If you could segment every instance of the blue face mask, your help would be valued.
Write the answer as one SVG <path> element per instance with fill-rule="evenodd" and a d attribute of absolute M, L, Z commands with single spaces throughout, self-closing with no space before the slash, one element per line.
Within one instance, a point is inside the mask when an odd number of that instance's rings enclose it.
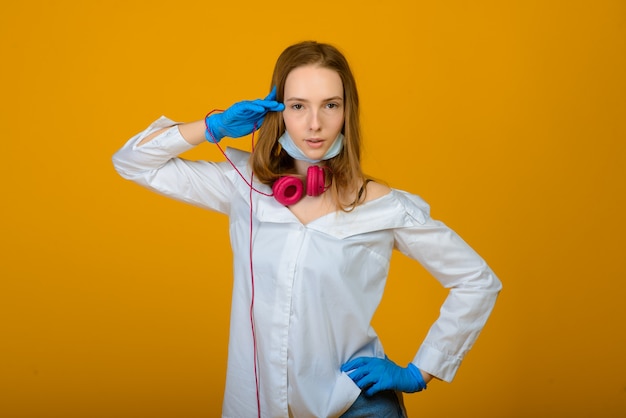
<path fill-rule="evenodd" d="M 338 155 L 342 151 L 344 135 L 340 132 L 331 146 L 320 160 L 314 160 L 307 157 L 304 154 L 295 144 L 286 130 L 283 135 L 278 140 L 282 147 L 292 158 L 305 161 L 312 164 L 318 163 L 321 161 L 330 159 Z"/>

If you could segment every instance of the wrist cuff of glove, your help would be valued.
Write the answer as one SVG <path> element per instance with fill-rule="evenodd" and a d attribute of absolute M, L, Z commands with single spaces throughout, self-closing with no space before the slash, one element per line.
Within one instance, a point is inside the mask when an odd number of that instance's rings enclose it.
<path fill-rule="evenodd" d="M 418 384 L 418 389 L 415 391 L 418 392 L 427 389 L 427 385 L 424 379 L 420 370 L 413 363 L 409 363 L 408 368 L 410 372 L 415 378 Z"/>
<path fill-rule="evenodd" d="M 211 114 L 217 110 L 214 110 L 210 112 L 205 116 L 205 137 L 208 142 L 214 143 L 218 143 L 224 137 L 216 133 L 215 129 L 210 129 L 211 124 L 210 117 L 211 119 Z"/>
<path fill-rule="evenodd" d="M 207 141 L 212 143 L 216 143 L 220 142 L 221 138 L 218 138 L 212 135 L 208 129 L 206 129 L 205 132 L 205 137 Z"/>

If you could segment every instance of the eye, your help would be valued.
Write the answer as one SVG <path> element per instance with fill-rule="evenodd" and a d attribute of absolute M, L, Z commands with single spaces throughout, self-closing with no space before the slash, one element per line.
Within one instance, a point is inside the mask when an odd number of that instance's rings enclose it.
<path fill-rule="evenodd" d="M 303 107 L 303 105 L 298 103 L 297 104 L 293 104 L 291 107 L 292 109 L 297 110 L 301 110 Z"/>
<path fill-rule="evenodd" d="M 328 109 L 335 109 L 339 108 L 339 105 L 336 103 L 327 103 L 326 106 Z"/>

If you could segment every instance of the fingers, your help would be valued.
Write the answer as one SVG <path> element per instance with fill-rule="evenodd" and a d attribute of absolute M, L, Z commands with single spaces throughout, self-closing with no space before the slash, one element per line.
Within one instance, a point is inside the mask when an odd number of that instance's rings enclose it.
<path fill-rule="evenodd" d="M 244 101 L 232 106 L 233 119 L 240 118 L 248 118 L 253 119 L 264 116 L 267 113 L 271 111 L 280 111 L 284 110 L 284 106 L 282 103 L 258 99 L 253 101 Z"/>
<path fill-rule="evenodd" d="M 249 117 L 253 118 L 265 115 L 267 112 L 264 102 L 259 99 L 259 100 L 244 102 L 240 102 L 238 107 L 236 109 L 236 114 L 240 117 Z M 235 110 L 234 106 L 232 110 Z"/>
<path fill-rule="evenodd" d="M 361 357 L 352 360 L 344 364 L 341 368 L 342 371 L 346 372 L 353 381 L 362 389 L 367 387 L 376 382 L 376 378 L 372 371 L 371 362 L 369 358 Z"/>
<path fill-rule="evenodd" d="M 362 391 L 367 396 L 371 396 L 382 390 L 388 389 L 385 378 L 386 372 L 384 365 L 385 360 L 372 357 L 359 357 L 344 364 L 341 368 L 342 371 L 347 372 L 349 376 Z"/>
<path fill-rule="evenodd" d="M 367 396 L 371 396 L 379 392 L 379 391 L 387 389 L 384 385 L 380 373 L 377 373 L 369 362 L 366 361 L 360 366 L 350 368 L 349 376 L 354 382 L 363 392 Z"/>
<path fill-rule="evenodd" d="M 359 357 L 347 362 L 347 363 L 341 366 L 341 370 L 345 372 L 348 372 L 355 369 L 365 365 L 369 363 L 371 359 L 372 358 L 364 357 Z"/>
<path fill-rule="evenodd" d="M 285 110 L 285 106 L 283 103 L 277 102 L 272 102 L 271 106 L 267 107 L 268 111 L 279 112 L 283 112 L 281 111 Z"/>
<path fill-rule="evenodd" d="M 265 99 L 247 100 L 236 103 L 229 108 L 225 113 L 229 113 L 233 119 L 244 118 L 255 119 L 263 116 L 268 112 L 276 112 L 283 111 L 285 108 L 284 104 L 276 101 L 276 87 L 274 87 L 270 93 Z"/>
<path fill-rule="evenodd" d="M 270 93 L 265 98 L 266 101 L 276 101 L 276 86 L 273 86 L 273 87 Z"/>
<path fill-rule="evenodd" d="M 263 101 L 264 106 L 266 107 L 267 111 L 283 111 L 285 107 L 283 103 L 276 101 L 276 86 L 274 86 L 269 94 L 267 95 Z"/>
<path fill-rule="evenodd" d="M 285 108 L 284 104 L 274 101 L 262 100 L 258 100 L 254 102 L 254 103 L 262 107 L 264 112 L 275 111 L 275 112 L 279 111 L 283 111 Z"/>
<path fill-rule="evenodd" d="M 368 396 L 372 396 L 382 390 L 386 390 L 386 388 L 381 387 L 381 385 L 377 383 L 378 384 L 374 384 L 364 391 L 365 395 Z"/>
<path fill-rule="evenodd" d="M 262 107 L 264 112 L 275 111 L 283 111 L 285 108 L 284 104 L 281 103 L 273 100 L 268 100 L 267 98 L 264 100 L 258 99 L 253 102 L 255 104 Z"/>
<path fill-rule="evenodd" d="M 379 381 L 378 376 L 373 375 L 368 372 L 364 371 L 356 376 L 350 376 L 360 389 L 364 389 L 369 387 L 373 385 Z"/>

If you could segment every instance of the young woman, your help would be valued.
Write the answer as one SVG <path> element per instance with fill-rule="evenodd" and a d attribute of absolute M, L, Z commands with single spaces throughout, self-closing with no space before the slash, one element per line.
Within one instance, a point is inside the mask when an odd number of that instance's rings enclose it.
<path fill-rule="evenodd" d="M 359 102 L 355 81 L 344 56 L 335 47 L 310 41 L 289 46 L 277 60 L 272 80 L 273 89 L 265 99 L 238 102 L 223 112 L 211 112 L 204 120 L 180 125 L 163 117 L 129 140 L 113 157 L 115 168 L 124 177 L 170 197 L 229 215 L 234 261 L 234 272 L 227 380 L 223 406 L 223 417 L 358 417 L 405 416 L 401 393 L 422 391 L 433 377 L 450 382 L 488 318 L 502 285 L 481 257 L 447 226 L 430 218 L 428 205 L 418 196 L 368 180 L 360 167 L 360 145 Z M 410 364 L 403 368 L 389 359 L 370 323 L 383 294 L 393 248 L 420 262 L 449 292 L 439 315 Z M 260 127 L 258 141 L 252 154 L 228 148 L 225 162 L 187 161 L 176 156 L 203 142 L 218 142 L 221 138 L 246 136 Z"/>

